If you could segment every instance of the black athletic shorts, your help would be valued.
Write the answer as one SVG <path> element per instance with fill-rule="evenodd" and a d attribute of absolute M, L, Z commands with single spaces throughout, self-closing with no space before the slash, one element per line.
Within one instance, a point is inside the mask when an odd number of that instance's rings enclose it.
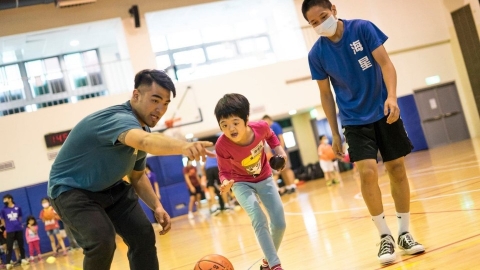
<path fill-rule="evenodd" d="M 207 187 L 211 187 L 220 186 L 219 173 L 219 171 L 218 167 L 211 167 L 207 169 L 206 169 Z"/>
<path fill-rule="evenodd" d="M 400 117 L 396 122 L 390 124 L 386 124 L 387 116 L 372 124 L 360 125 L 344 126 L 343 129 L 344 135 L 348 144 L 348 151 L 351 162 L 359 161 L 367 159 L 377 159 L 377 154 L 380 150 L 384 163 L 405 156 L 410 153 L 413 148 L 413 145 L 408 137 L 404 127 L 403 122 Z"/>
<path fill-rule="evenodd" d="M 188 189 L 190 196 L 196 196 L 198 194 L 202 194 L 203 190 L 202 192 L 202 188 L 199 184 L 199 186 L 194 186 L 195 190 L 195 192 L 191 192 L 190 188 L 188 188 Z"/>

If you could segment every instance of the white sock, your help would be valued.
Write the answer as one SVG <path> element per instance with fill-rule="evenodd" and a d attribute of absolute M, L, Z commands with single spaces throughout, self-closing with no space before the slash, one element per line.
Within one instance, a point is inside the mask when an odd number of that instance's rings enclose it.
<path fill-rule="evenodd" d="M 384 235 L 386 234 L 391 235 L 391 232 L 387 225 L 386 220 L 385 222 L 385 217 L 384 213 L 379 214 L 381 215 L 376 216 L 372 216 L 372 220 L 373 220 L 376 227 L 379 232 L 380 236 Z"/>
<path fill-rule="evenodd" d="M 397 211 L 396 216 L 397 216 L 398 228 L 399 235 L 403 234 L 401 233 L 409 232 L 410 214 L 411 213 L 398 213 Z"/>

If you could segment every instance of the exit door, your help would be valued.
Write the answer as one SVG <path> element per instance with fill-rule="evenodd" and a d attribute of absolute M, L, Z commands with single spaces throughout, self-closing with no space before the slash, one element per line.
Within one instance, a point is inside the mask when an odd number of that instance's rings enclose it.
<path fill-rule="evenodd" d="M 419 113 L 423 130 L 429 147 L 430 148 L 471 138 L 468 130 L 463 111 L 455 84 L 454 82 L 414 91 L 414 97 Z"/>

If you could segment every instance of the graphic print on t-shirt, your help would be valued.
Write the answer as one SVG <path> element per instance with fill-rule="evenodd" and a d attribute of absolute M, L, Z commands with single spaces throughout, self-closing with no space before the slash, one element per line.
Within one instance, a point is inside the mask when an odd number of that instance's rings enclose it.
<path fill-rule="evenodd" d="M 251 153 L 247 158 L 243 159 L 241 163 L 249 175 L 251 175 L 254 177 L 258 176 L 261 172 L 262 169 L 261 158 L 263 152 L 264 146 L 263 141 L 264 140 L 260 141 L 258 145 L 254 147 L 251 151 Z"/>
<path fill-rule="evenodd" d="M 13 212 L 13 211 L 7 214 L 7 216 L 8 220 L 11 221 L 16 221 L 18 218 L 18 214 L 17 212 Z M 17 211 L 17 208 L 16 209 Z"/>

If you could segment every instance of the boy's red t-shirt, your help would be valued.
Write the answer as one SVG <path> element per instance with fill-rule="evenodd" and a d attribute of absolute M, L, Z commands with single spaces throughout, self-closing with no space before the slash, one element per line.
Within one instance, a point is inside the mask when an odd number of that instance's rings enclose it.
<path fill-rule="evenodd" d="M 273 149 L 280 145 L 280 141 L 269 126 L 265 121 L 252 121 L 247 124 L 254 133 L 254 139 L 252 143 L 246 146 L 236 144 L 222 134 L 216 142 L 216 149 L 219 171 L 219 176 L 221 181 L 228 180 L 235 180 L 235 182 L 260 182 L 271 176 L 272 172 L 264 150 L 265 142 Z"/>

